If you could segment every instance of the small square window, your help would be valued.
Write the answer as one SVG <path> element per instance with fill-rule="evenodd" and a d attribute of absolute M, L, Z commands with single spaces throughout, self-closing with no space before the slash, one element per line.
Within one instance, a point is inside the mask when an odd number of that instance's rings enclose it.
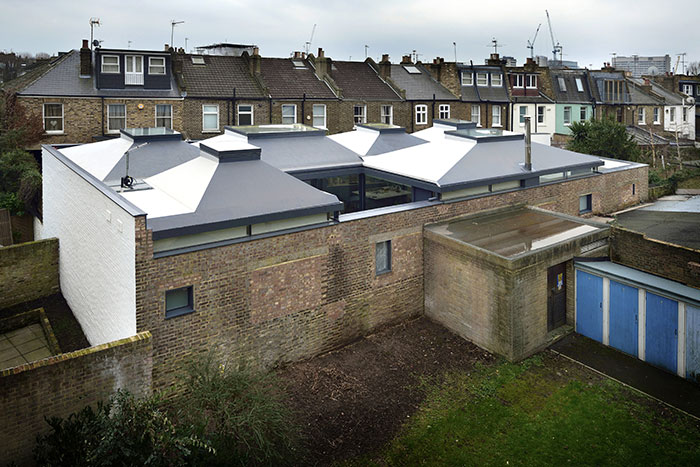
<path fill-rule="evenodd" d="M 465 86 L 469 86 L 473 85 L 473 73 L 471 72 L 462 72 L 461 76 L 462 78 L 462 85 Z"/>
<path fill-rule="evenodd" d="M 149 57 L 149 66 L 148 70 L 149 74 L 154 75 L 166 75 L 165 61 L 165 57 Z"/>
<path fill-rule="evenodd" d="M 366 106 L 364 105 L 355 105 L 353 108 L 353 113 L 354 123 L 357 124 L 362 124 L 367 123 L 366 112 Z"/>
<path fill-rule="evenodd" d="M 387 273 L 391 271 L 391 239 L 386 241 L 377 243 L 375 253 L 375 267 L 376 275 Z"/>
<path fill-rule="evenodd" d="M 477 86 L 488 86 L 488 77 L 487 73 L 482 73 L 480 72 L 476 74 L 477 78 L 476 80 L 477 82 Z"/>
<path fill-rule="evenodd" d="M 426 105 L 415 105 L 415 121 L 416 125 L 424 125 L 428 123 L 428 111 Z"/>
<path fill-rule="evenodd" d="M 442 119 L 449 119 L 450 117 L 450 105 L 448 104 L 440 104 L 439 107 L 439 118 Z"/>
<path fill-rule="evenodd" d="M 501 87 L 502 85 L 502 75 L 499 73 L 491 73 L 491 86 L 496 87 Z"/>
<path fill-rule="evenodd" d="M 592 194 L 588 194 L 586 195 L 580 196 L 579 201 L 579 214 L 591 212 L 592 210 Z"/>
<path fill-rule="evenodd" d="M 194 312 L 193 301 L 193 287 L 191 286 L 166 291 L 165 296 L 165 317 L 170 318 L 183 315 L 189 313 Z"/>

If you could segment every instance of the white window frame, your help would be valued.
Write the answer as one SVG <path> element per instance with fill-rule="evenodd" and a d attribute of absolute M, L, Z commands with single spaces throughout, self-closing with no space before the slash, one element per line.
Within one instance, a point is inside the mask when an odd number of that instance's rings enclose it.
<path fill-rule="evenodd" d="M 684 106 L 683 108 L 682 106 L 682 121 L 683 123 L 687 123 L 688 121 L 688 108 Z"/>
<path fill-rule="evenodd" d="M 682 88 L 683 88 L 682 92 L 687 95 L 690 96 L 694 95 L 693 94 L 693 85 L 691 84 L 682 84 Z"/>
<path fill-rule="evenodd" d="M 546 107 L 544 106 L 536 106 L 537 119 L 537 123 L 540 124 L 546 124 Z"/>
<path fill-rule="evenodd" d="M 676 122 L 675 107 L 670 107 L 669 112 L 669 124 L 675 124 Z"/>
<path fill-rule="evenodd" d="M 148 75 L 166 75 L 166 61 L 165 57 L 148 57 Z M 162 65 L 156 65 L 152 62 L 155 60 L 162 60 Z M 162 68 L 162 72 L 153 71 Z"/>
<path fill-rule="evenodd" d="M 451 114 L 450 105 L 448 104 L 439 104 L 439 118 L 442 119 L 450 119 L 450 112 Z"/>
<path fill-rule="evenodd" d="M 462 86 L 472 86 L 474 82 L 473 72 L 468 72 L 462 71 L 461 76 L 461 81 Z"/>
<path fill-rule="evenodd" d="M 65 129 L 64 107 L 63 103 L 51 102 L 47 102 L 42 104 L 42 120 L 44 127 L 44 132 L 47 134 L 64 134 Z M 61 130 L 46 130 L 46 114 L 45 110 L 47 105 L 60 105 L 61 111 L 60 121 L 61 123 Z M 55 119 L 60 117 L 52 116 L 47 118 Z"/>
<path fill-rule="evenodd" d="M 567 126 L 571 125 L 572 121 L 572 107 L 570 106 L 564 106 L 563 109 L 563 122 L 565 126 Z M 567 116 L 567 112 L 568 114 L 568 119 Z"/>
<path fill-rule="evenodd" d="M 353 121 L 355 125 L 360 124 L 367 124 L 367 105 L 353 105 Z M 362 110 L 359 114 L 357 110 Z"/>
<path fill-rule="evenodd" d="M 637 113 L 637 117 L 638 125 L 646 125 L 646 109 L 643 107 L 639 107 Z"/>
<path fill-rule="evenodd" d="M 393 105 L 382 105 L 380 111 L 381 112 L 380 119 L 381 123 L 390 124 L 388 125 L 393 125 Z M 388 113 L 384 112 L 388 109 Z"/>
<path fill-rule="evenodd" d="M 513 74 L 514 80 L 513 88 L 524 88 L 524 75 L 522 74 Z"/>
<path fill-rule="evenodd" d="M 500 105 L 493 105 L 492 108 L 492 126 L 495 127 L 502 127 L 502 110 Z"/>
<path fill-rule="evenodd" d="M 297 115 L 296 104 L 282 104 L 281 107 L 281 114 L 282 124 L 296 124 L 297 122 Z M 284 112 L 285 108 L 289 109 L 289 108 L 293 109 L 293 121 L 291 122 L 285 122 L 285 118 L 289 118 L 288 116 L 286 117 Z"/>
<path fill-rule="evenodd" d="M 535 74 L 527 74 L 525 80 L 525 87 L 529 89 L 536 89 L 537 87 L 537 75 Z"/>
<path fill-rule="evenodd" d="M 576 77 L 575 80 L 578 92 L 584 92 L 584 90 L 581 78 Z"/>
<path fill-rule="evenodd" d="M 477 124 L 477 127 L 481 127 L 481 118 L 480 105 L 478 104 L 471 104 L 471 108 L 470 117 L 471 121 Z M 476 117 L 476 122 L 475 119 L 475 115 Z M 476 108 L 476 113 L 475 111 Z"/>
<path fill-rule="evenodd" d="M 127 120 L 126 104 L 114 103 L 116 104 L 107 104 L 107 133 L 119 133 L 120 128 L 127 128 L 126 124 Z M 122 119 L 122 117 L 111 117 L 110 112 L 110 107 L 115 107 L 120 106 L 124 108 L 124 116 L 123 118 L 124 122 L 124 126 L 115 129 L 111 128 L 110 120 L 113 118 L 116 119 Z"/>
<path fill-rule="evenodd" d="M 327 129 L 327 119 L 326 104 L 312 104 L 312 123 L 315 128 Z M 323 121 L 322 125 L 316 125 L 316 119 L 322 117 Z M 322 109 L 322 115 L 317 113 L 317 109 Z"/>
<path fill-rule="evenodd" d="M 428 109 L 427 105 L 421 104 L 417 104 L 415 107 L 415 125 L 428 125 Z"/>
<path fill-rule="evenodd" d="M 158 126 L 158 119 L 169 119 L 170 124 L 169 125 L 164 127 L 167 128 L 172 129 L 173 113 L 173 108 L 172 104 L 157 104 L 154 106 L 155 120 L 155 127 L 161 127 L 163 126 Z M 169 107 L 170 107 L 170 115 L 168 116 L 158 116 L 158 108 L 162 106 Z"/>
<path fill-rule="evenodd" d="M 236 120 L 238 125 L 241 125 L 240 118 L 241 115 L 250 115 L 250 125 L 254 125 L 254 106 L 251 104 L 238 104 L 237 106 L 236 113 L 237 111 L 237 116 Z M 241 107 L 248 107 L 251 109 L 248 111 L 241 111 Z"/>
<path fill-rule="evenodd" d="M 488 85 L 488 73 L 482 72 L 477 72 L 476 75 L 476 80 L 477 86 L 482 87 L 487 87 Z"/>
<path fill-rule="evenodd" d="M 491 86 L 494 87 L 501 87 L 503 83 L 502 78 L 502 74 L 500 73 L 492 73 L 490 74 L 491 80 Z"/>
<path fill-rule="evenodd" d="M 213 132 L 218 133 L 220 130 L 219 125 L 220 127 L 219 114 L 219 104 L 202 104 L 202 133 Z M 216 125 L 211 127 L 205 127 L 205 115 L 216 115 Z M 212 109 L 207 110 L 207 107 L 211 108 L 215 108 L 215 111 L 210 110 Z"/>
<path fill-rule="evenodd" d="M 144 85 L 144 57 L 141 55 L 125 55 L 125 67 L 124 76 L 126 85 Z M 140 63 L 141 71 L 133 71 L 128 71 L 130 64 L 133 70 L 136 70 L 137 66 L 137 63 Z"/>
<path fill-rule="evenodd" d="M 660 108 L 658 107 L 654 107 L 653 112 L 653 123 L 658 125 L 659 123 L 660 125 L 660 113 L 661 115 Z"/>
<path fill-rule="evenodd" d="M 580 107 L 579 115 L 580 121 L 584 121 L 588 120 L 588 116 L 587 107 L 583 106 Z"/>
<path fill-rule="evenodd" d="M 528 112 L 530 110 L 529 109 L 527 105 L 520 105 L 518 110 L 519 116 L 519 125 L 524 127 L 525 123 L 525 117 L 529 116 Z"/>
<path fill-rule="evenodd" d="M 119 56 L 117 55 L 102 55 L 101 58 L 101 73 L 104 74 L 119 74 L 121 69 L 120 67 L 120 63 Z M 112 58 L 116 59 L 116 64 L 106 64 L 105 61 L 106 58 Z M 106 71 L 105 69 L 105 65 L 109 66 L 108 67 L 117 65 L 116 66 L 116 71 Z"/>

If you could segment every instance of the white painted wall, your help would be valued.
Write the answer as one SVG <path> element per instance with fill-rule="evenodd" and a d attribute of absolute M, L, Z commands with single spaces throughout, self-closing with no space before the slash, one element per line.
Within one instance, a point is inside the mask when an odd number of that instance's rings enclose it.
<path fill-rule="evenodd" d="M 678 130 L 678 136 L 686 138 L 695 139 L 695 107 L 686 105 L 687 117 L 687 121 L 683 121 L 683 105 L 677 105 L 675 106 L 663 106 L 664 116 L 664 130 L 674 133 Z M 675 109 L 675 120 L 672 124 L 670 118 L 671 108 Z"/>
<path fill-rule="evenodd" d="M 59 241 L 59 269 L 61 291 L 92 346 L 131 336 L 136 334 L 135 291 L 135 223 L 133 217 L 89 182 L 80 176 L 47 151 L 43 149 L 43 217 L 42 238 L 58 237 Z"/>
<path fill-rule="evenodd" d="M 525 129 L 524 124 L 520 123 L 520 107 L 527 107 L 527 113 L 531 118 L 531 133 L 547 134 L 551 137 L 555 132 L 556 124 L 556 104 L 513 103 L 511 108 L 513 123 L 513 127 L 512 131 L 518 133 L 524 133 Z M 545 106 L 545 117 L 543 123 L 537 123 L 537 106 Z"/>

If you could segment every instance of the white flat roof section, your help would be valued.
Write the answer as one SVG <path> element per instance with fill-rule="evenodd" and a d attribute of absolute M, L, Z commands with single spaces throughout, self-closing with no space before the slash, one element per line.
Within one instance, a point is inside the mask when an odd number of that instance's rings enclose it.
<path fill-rule="evenodd" d="M 61 153 L 99 180 L 105 180 L 107 176 L 114 168 L 124 155 L 125 152 L 133 146 L 133 141 L 126 138 L 117 138 L 103 141 L 60 149 Z"/>

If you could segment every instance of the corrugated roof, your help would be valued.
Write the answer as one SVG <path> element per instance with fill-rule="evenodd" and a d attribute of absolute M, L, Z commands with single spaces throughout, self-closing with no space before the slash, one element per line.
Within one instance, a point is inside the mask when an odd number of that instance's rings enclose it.
<path fill-rule="evenodd" d="M 182 75 L 188 96 L 199 97 L 223 97 L 228 98 L 232 97 L 235 88 L 237 97 L 246 98 L 255 98 L 266 97 L 248 70 L 246 58 L 231 56 L 200 55 L 204 65 L 194 65 L 192 59 L 192 55 L 178 55 L 174 58 L 182 64 Z"/>
<path fill-rule="evenodd" d="M 336 97 L 326 83 L 319 80 L 315 74 L 313 68 L 309 65 L 307 60 L 297 59 L 305 63 L 305 68 L 298 68 L 294 66 L 291 59 L 275 58 L 261 58 L 261 70 L 263 82 L 272 98 L 281 99 L 288 98 L 301 99 L 305 93 L 307 99 L 331 99 Z"/>
<path fill-rule="evenodd" d="M 429 72 L 421 65 L 407 65 L 418 69 L 421 73 L 409 73 L 402 64 L 393 64 L 391 67 L 391 80 L 398 86 L 405 91 L 407 100 L 432 100 L 434 95 L 436 100 L 457 100 L 457 97 L 435 80 Z"/>
<path fill-rule="evenodd" d="M 49 71 L 18 93 L 20 95 L 53 96 L 117 97 L 123 97 L 140 96 L 152 98 L 176 98 L 181 96 L 173 77 L 171 75 L 171 89 L 165 90 L 146 89 L 139 87 L 130 87 L 123 89 L 98 90 L 94 83 L 95 77 L 85 78 L 80 78 L 80 54 L 74 50 L 63 59 L 57 62 Z"/>
<path fill-rule="evenodd" d="M 388 84 L 382 80 L 370 65 L 365 62 L 337 61 L 333 61 L 333 68 L 330 73 L 331 77 L 340 88 L 344 99 L 363 100 L 396 101 L 401 99 Z"/>

